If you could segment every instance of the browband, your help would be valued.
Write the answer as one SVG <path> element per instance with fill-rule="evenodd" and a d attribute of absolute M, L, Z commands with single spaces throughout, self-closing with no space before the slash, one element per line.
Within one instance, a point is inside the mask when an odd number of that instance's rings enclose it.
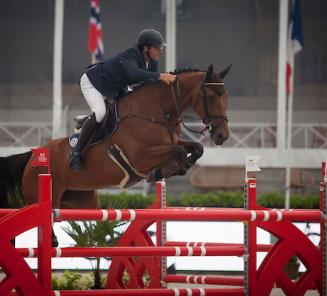
<path fill-rule="evenodd" d="M 224 85 L 224 82 L 212 82 L 214 83 L 205 82 L 204 85 L 220 85 L 218 86 L 223 85 Z"/>

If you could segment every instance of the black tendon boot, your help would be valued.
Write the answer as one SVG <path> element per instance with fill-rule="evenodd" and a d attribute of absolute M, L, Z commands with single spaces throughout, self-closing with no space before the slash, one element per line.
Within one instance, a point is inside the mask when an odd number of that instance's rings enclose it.
<path fill-rule="evenodd" d="M 86 146 L 89 141 L 92 134 L 96 128 L 97 126 L 97 122 L 95 117 L 95 113 L 92 113 L 92 115 L 86 119 L 82 127 L 81 133 L 80 133 L 77 144 L 71 149 L 69 159 L 69 164 L 72 169 L 76 171 L 82 171 L 84 166 L 83 161 L 82 151 Z"/>

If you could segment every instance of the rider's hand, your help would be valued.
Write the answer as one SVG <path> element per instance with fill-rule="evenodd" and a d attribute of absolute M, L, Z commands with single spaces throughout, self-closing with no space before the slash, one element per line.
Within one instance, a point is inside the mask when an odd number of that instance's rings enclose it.
<path fill-rule="evenodd" d="M 169 85 L 170 84 L 174 83 L 176 79 L 176 75 L 168 73 L 160 73 L 159 80 Z"/>

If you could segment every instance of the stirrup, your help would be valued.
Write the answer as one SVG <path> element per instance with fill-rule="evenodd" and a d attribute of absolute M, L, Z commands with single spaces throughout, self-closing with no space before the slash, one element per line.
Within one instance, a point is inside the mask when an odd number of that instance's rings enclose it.
<path fill-rule="evenodd" d="M 83 162 L 83 158 L 82 154 L 76 151 L 71 151 L 69 158 L 69 164 L 70 168 L 76 171 L 82 171 L 84 167 Z"/>
<path fill-rule="evenodd" d="M 81 154 L 82 153 L 73 149 L 70 150 L 70 156 L 69 154 L 70 159 L 72 159 L 77 156 Z"/>

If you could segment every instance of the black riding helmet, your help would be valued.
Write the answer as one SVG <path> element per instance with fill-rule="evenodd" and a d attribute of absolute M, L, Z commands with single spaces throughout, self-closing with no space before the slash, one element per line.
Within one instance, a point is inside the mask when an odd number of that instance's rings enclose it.
<path fill-rule="evenodd" d="M 153 29 L 145 29 L 139 33 L 137 40 L 137 47 L 140 49 L 142 49 L 144 45 L 145 46 L 151 47 L 152 46 L 164 46 L 166 45 L 164 39 L 161 34 L 161 33 Z"/>

